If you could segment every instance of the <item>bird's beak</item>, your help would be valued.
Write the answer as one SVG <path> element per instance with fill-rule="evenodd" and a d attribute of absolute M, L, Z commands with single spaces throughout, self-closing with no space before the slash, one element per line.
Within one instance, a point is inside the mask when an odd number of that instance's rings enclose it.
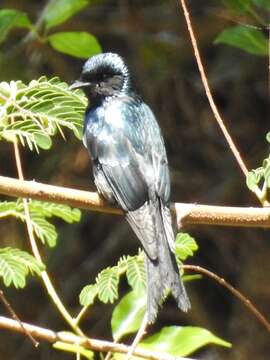
<path fill-rule="evenodd" d="M 69 88 L 71 90 L 77 89 L 90 86 L 92 84 L 89 82 L 84 82 L 80 80 L 76 80 Z"/>

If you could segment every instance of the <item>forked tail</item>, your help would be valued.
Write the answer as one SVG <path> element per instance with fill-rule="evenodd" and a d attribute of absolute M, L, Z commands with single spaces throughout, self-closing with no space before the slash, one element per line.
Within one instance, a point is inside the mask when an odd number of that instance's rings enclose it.
<path fill-rule="evenodd" d="M 154 322 L 157 316 L 158 310 L 169 290 L 170 290 L 177 303 L 178 307 L 185 312 L 190 308 L 190 302 L 187 295 L 182 279 L 181 279 L 176 261 L 175 256 L 170 249 L 167 240 L 165 236 L 164 231 L 160 231 L 157 235 L 158 257 L 155 261 L 146 256 L 146 272 L 148 288 L 147 301 L 148 322 L 149 324 Z"/>

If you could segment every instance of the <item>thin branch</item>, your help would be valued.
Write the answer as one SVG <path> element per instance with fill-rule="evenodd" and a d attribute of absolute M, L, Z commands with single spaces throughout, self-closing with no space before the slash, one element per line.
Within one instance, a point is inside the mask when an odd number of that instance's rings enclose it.
<path fill-rule="evenodd" d="M 207 78 L 202 61 L 198 47 L 195 35 L 193 30 L 189 13 L 186 4 L 185 0 L 179 0 L 182 7 L 187 26 L 194 52 L 197 63 L 201 77 L 202 82 L 211 108 L 215 118 L 217 122 L 220 127 L 225 138 L 228 143 L 230 148 L 242 171 L 245 176 L 248 174 L 248 170 L 235 144 L 226 127 L 222 118 L 214 101 L 208 82 Z"/>
<path fill-rule="evenodd" d="M 24 328 L 36 338 L 49 342 L 54 343 L 57 341 L 65 342 L 65 343 L 77 345 L 78 344 L 88 349 L 103 352 L 107 352 L 128 353 L 130 347 L 123 344 L 116 344 L 112 342 L 105 341 L 94 339 L 80 337 L 76 335 L 69 332 L 55 332 L 49 329 L 43 328 L 29 324 L 23 323 Z M 137 348 L 134 352 L 134 355 L 144 358 L 154 360 L 191 360 L 193 359 L 172 356 L 168 354 L 141 349 Z M 12 319 L 6 317 L 0 316 L 0 327 L 15 332 L 23 333 L 22 328 L 18 322 Z"/>
<path fill-rule="evenodd" d="M 222 286 L 226 288 L 245 305 L 250 311 L 265 328 L 268 332 L 269 334 L 270 332 L 270 324 L 266 318 L 264 316 L 249 299 L 245 297 L 242 293 L 235 288 L 225 280 L 214 273 L 202 267 L 193 265 L 182 265 L 183 270 L 189 270 L 205 275 L 219 283 Z"/>
<path fill-rule="evenodd" d="M 72 317 L 67 310 L 57 293 L 46 270 L 41 271 L 41 277 L 43 281 L 45 287 L 50 297 L 63 317 L 73 330 L 76 333 L 80 336 L 85 336 L 81 330 L 78 325 L 74 322 Z M 34 256 L 38 262 L 42 263 L 42 259 L 35 239 L 33 227 L 30 214 L 28 202 L 28 198 L 23 198 L 23 203 L 25 215 L 27 232 L 32 250 Z M 13 145 L 14 149 L 15 159 L 17 170 L 20 181 L 24 181 L 24 178 L 20 153 L 18 143 L 14 141 Z"/>
<path fill-rule="evenodd" d="M 148 323 L 148 314 L 146 310 L 144 317 L 142 321 L 135 337 L 131 345 L 128 353 L 126 357 L 126 360 L 128 360 L 132 359 L 134 353 L 139 343 L 142 339 L 143 337 L 146 333 L 146 331 Z"/>
<path fill-rule="evenodd" d="M 185 0 L 179 0 L 180 5 L 181 4 L 186 22 L 192 45 L 203 85 L 212 111 L 217 122 L 220 127 L 223 134 L 234 156 L 245 177 L 248 175 L 248 170 L 230 134 L 226 127 L 224 122 L 214 101 L 210 88 L 206 74 L 204 68 L 200 54 L 195 35 L 188 10 Z M 262 205 L 262 206 L 269 207 L 269 203 L 265 195 L 262 190 L 258 186 L 254 186 L 253 191 Z"/>
<path fill-rule="evenodd" d="M 44 184 L 33 181 L 20 180 L 12 178 L 0 176 L 0 194 L 15 197 L 29 198 L 44 201 L 66 204 L 70 206 L 89 210 L 121 215 L 123 211 L 119 209 L 108 206 L 102 198 L 96 193 L 68 188 Z M 234 207 L 203 205 L 181 203 L 174 203 L 171 207 L 176 214 L 179 229 L 182 224 L 198 224 L 246 227 L 270 227 L 270 208 Z"/>
<path fill-rule="evenodd" d="M 1 289 L 0 292 L 0 298 L 5 307 L 14 320 L 18 322 L 20 325 L 22 329 L 24 334 L 28 337 L 33 344 L 36 349 L 39 345 L 39 344 L 31 334 L 27 330 L 24 326 L 22 322 L 19 318 L 15 311 L 12 307 L 4 294 L 4 293 Z"/>

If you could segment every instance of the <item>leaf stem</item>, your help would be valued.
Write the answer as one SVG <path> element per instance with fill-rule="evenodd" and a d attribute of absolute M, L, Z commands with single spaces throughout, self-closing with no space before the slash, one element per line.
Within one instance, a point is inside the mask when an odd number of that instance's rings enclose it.
<path fill-rule="evenodd" d="M 74 324 L 77 325 L 78 325 L 84 315 L 87 311 L 89 307 L 90 306 L 83 306 L 79 313 L 76 317 L 76 318 L 73 319 Z"/>

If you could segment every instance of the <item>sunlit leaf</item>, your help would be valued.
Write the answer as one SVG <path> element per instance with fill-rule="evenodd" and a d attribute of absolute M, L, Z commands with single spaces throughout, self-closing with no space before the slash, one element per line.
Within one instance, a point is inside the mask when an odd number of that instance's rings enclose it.
<path fill-rule="evenodd" d="M 198 250 L 198 246 L 194 238 L 192 237 L 187 233 L 179 233 L 176 238 L 175 247 L 175 252 L 177 257 L 181 260 L 186 260 L 189 256 L 193 256 L 196 251 Z"/>
<path fill-rule="evenodd" d="M 49 80 L 45 77 L 42 77 L 38 80 L 32 80 L 27 86 L 20 81 L 12 81 L 9 83 L 4 82 L 0 83 L 0 98 L 2 102 L 0 109 L 0 137 L 12 142 L 16 141 L 20 141 L 23 146 L 27 146 L 31 150 L 47 149 L 51 147 L 52 143 L 51 137 L 58 133 L 63 133 L 63 128 L 71 129 L 77 138 L 81 138 L 82 133 L 83 117 L 87 101 L 83 94 L 79 90 L 71 91 L 68 86 L 57 78 L 53 78 Z"/>
<path fill-rule="evenodd" d="M 266 158 L 268 159 L 264 159 L 263 164 L 264 173 L 264 177 L 267 187 L 270 188 L 270 158 Z"/>
<path fill-rule="evenodd" d="M 109 303 L 107 302 L 113 303 L 118 297 L 118 289 L 119 277 L 117 272 L 117 268 L 113 267 L 114 268 L 109 268 L 105 269 L 100 273 L 98 275 L 96 281 L 98 292 L 98 294 L 99 300 L 105 303 Z"/>
<path fill-rule="evenodd" d="M 264 171 L 263 167 L 260 167 L 260 168 L 252 170 L 248 173 L 246 180 L 247 187 L 252 191 L 256 190 L 257 186 L 263 177 L 264 173 Z"/>
<path fill-rule="evenodd" d="M 11 216 L 18 218 L 23 221 L 24 221 L 25 216 L 24 216 L 22 203 L 19 201 L 1 201 L 0 204 L 0 218 Z"/>
<path fill-rule="evenodd" d="M 71 208 L 70 206 L 66 205 L 47 202 L 36 201 L 36 200 L 30 202 L 30 210 L 33 211 L 37 212 L 45 217 L 50 217 L 54 216 L 59 218 L 63 220 L 68 223 L 71 223 L 80 221 L 81 216 L 81 212 L 79 209 L 75 208 Z"/>
<path fill-rule="evenodd" d="M 88 0 L 51 0 L 53 1 L 49 1 L 48 5 L 47 5 L 44 13 L 43 18 L 46 24 L 47 29 L 60 24 L 64 22 L 88 5 Z"/>
<path fill-rule="evenodd" d="M 147 288 L 146 287 L 146 278 L 144 262 L 143 257 L 135 256 L 137 257 L 130 257 L 127 262 L 127 269 L 126 274 L 129 285 L 135 290 L 139 290 Z"/>
<path fill-rule="evenodd" d="M 81 305 L 84 306 L 88 306 L 92 305 L 94 301 L 97 294 L 97 285 L 95 284 L 90 284 L 92 285 L 88 285 L 83 288 L 79 296 L 79 300 Z"/>
<path fill-rule="evenodd" d="M 60 33 L 55 33 L 49 36 L 48 39 L 49 42 L 54 49 L 65 54 L 66 54 L 80 58 L 87 58 L 93 55 L 95 55 L 101 52 L 101 48 L 98 42 L 94 36 L 86 32 L 58 32 Z"/>
<path fill-rule="evenodd" d="M 204 346 L 209 344 L 213 344 L 226 347 L 231 347 L 230 343 L 218 337 L 209 331 L 205 329 L 197 327 L 189 327 L 169 326 L 161 329 L 161 331 L 143 340 L 138 347 L 139 348 L 147 349 L 149 350 L 168 353 L 174 356 L 187 356 L 191 354 L 200 348 Z"/>
<path fill-rule="evenodd" d="M 11 124 L 6 126 L 2 131 L 2 136 L 7 140 L 14 142 L 14 139 L 18 138 L 23 146 L 28 146 L 30 150 L 36 149 L 38 152 L 38 148 L 45 150 L 49 149 L 51 147 L 52 143 L 50 136 L 37 124 L 30 120 L 18 120 Z"/>
<path fill-rule="evenodd" d="M 26 277 L 29 273 L 40 275 L 40 272 L 44 269 L 43 265 L 37 262 L 35 258 L 26 252 L 22 251 L 18 249 L 8 247 L 6 248 L 0 248 L 0 278 L 1 276 L 6 287 L 7 286 L 13 285 L 17 288 L 21 288 L 25 287 L 26 283 Z"/>
<path fill-rule="evenodd" d="M 49 222 L 42 216 L 35 212 L 36 213 L 31 213 L 31 222 L 35 233 L 37 237 L 41 240 L 43 244 L 46 244 L 50 246 L 50 247 L 54 247 L 56 244 L 57 239 L 58 235 L 56 231 L 55 226 Z"/>
<path fill-rule="evenodd" d="M 142 291 L 135 291 L 133 290 L 123 297 L 114 309 L 112 316 L 111 323 L 112 331 L 114 340 L 119 340 L 125 335 L 136 332 L 139 328 L 143 319 L 146 309 L 146 292 L 141 290 Z"/>
<path fill-rule="evenodd" d="M 241 49 L 251 54 L 265 56 L 268 54 L 268 42 L 262 31 L 252 28 L 240 25 L 233 27 L 229 28 L 220 33 L 215 40 L 215 44 L 219 44 L 221 43 L 233 46 Z"/>
<path fill-rule="evenodd" d="M 51 247 L 55 246 L 57 238 L 57 233 L 54 225 L 47 221 L 46 218 L 57 217 L 69 223 L 76 222 L 80 220 L 81 213 L 79 209 L 73 209 L 66 205 L 57 204 L 33 200 L 29 202 L 30 216 L 34 231 L 36 235 L 42 242 L 47 244 Z M 19 199 L 15 202 L 9 202 L 5 201 L 0 203 L 0 218 L 11 216 L 15 217 L 25 222 L 26 218 L 23 203 L 21 199 Z"/>

